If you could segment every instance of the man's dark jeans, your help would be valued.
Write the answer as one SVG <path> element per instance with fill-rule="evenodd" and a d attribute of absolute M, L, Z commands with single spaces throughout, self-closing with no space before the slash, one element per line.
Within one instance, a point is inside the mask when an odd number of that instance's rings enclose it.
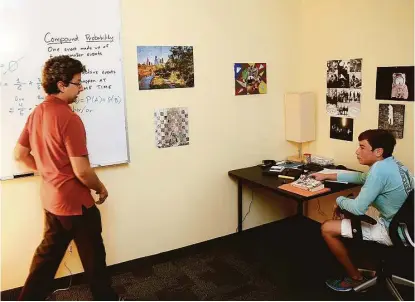
<path fill-rule="evenodd" d="M 101 234 L 102 230 L 101 217 L 98 209 L 95 205 L 87 209 L 84 206 L 82 215 L 72 216 L 57 216 L 45 210 L 45 227 L 43 240 L 37 249 L 33 258 L 29 274 L 18 300 L 45 300 L 52 290 L 52 286 L 55 275 L 58 268 L 70 242 L 73 239 L 77 247 L 79 255 L 89 282 L 92 295 L 95 300 L 118 300 L 118 296 L 111 287 L 111 278 L 106 267 L 106 253 Z"/>

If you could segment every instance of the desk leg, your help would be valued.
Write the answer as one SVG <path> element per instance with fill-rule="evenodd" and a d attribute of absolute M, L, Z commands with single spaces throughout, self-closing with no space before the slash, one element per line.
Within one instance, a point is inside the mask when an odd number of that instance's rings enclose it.
<path fill-rule="evenodd" d="M 297 201 L 297 216 L 303 216 L 304 212 L 303 214 L 303 210 L 304 202 L 302 201 Z"/>
<path fill-rule="evenodd" d="M 242 232 L 242 182 L 240 181 L 238 181 L 238 232 Z"/>

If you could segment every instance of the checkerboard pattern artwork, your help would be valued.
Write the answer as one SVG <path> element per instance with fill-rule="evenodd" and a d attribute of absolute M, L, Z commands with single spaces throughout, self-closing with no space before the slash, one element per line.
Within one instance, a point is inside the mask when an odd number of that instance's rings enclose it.
<path fill-rule="evenodd" d="M 177 108 L 167 108 L 155 110 L 154 114 L 155 126 L 155 130 L 156 146 L 159 148 L 166 148 L 170 147 L 179 146 L 189 145 L 189 128 L 188 109 L 183 107 Z"/>

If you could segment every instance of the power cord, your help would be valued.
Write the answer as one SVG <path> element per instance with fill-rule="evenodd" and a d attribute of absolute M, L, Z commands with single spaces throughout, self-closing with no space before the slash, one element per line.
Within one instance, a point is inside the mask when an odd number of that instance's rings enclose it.
<path fill-rule="evenodd" d="M 318 197 L 317 199 L 317 211 L 320 215 L 325 216 L 327 215 L 321 210 L 320 202 L 320 200 Z M 353 198 L 354 196 L 354 194 L 352 193 L 349 194 L 345 197 L 349 198 Z"/>
<path fill-rule="evenodd" d="M 59 289 L 57 289 L 50 294 L 45 300 L 50 300 L 51 296 L 52 296 L 56 293 L 61 291 L 65 291 L 70 289 L 72 285 L 72 273 L 70 269 L 67 265 L 65 261 L 64 264 L 64 265 L 69 272 L 70 276 L 70 279 L 68 287 Z M 68 251 L 71 256 L 72 254 L 72 245 L 69 245 Z"/>
<path fill-rule="evenodd" d="M 320 215 L 325 216 L 327 215 L 322 211 L 320 205 L 320 201 L 318 197 L 317 202 L 317 208 L 318 206 L 317 210 Z"/>
<path fill-rule="evenodd" d="M 253 203 L 254 197 L 254 191 L 252 188 L 251 193 L 251 199 L 248 210 L 244 217 L 243 218 L 241 223 L 243 223 L 245 220 L 247 216 L 250 212 L 252 203 Z M 236 233 L 238 230 L 238 226 L 235 231 Z"/>

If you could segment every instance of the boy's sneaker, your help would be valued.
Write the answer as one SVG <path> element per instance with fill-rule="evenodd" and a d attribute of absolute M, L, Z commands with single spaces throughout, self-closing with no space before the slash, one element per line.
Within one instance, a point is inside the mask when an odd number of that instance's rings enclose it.
<path fill-rule="evenodd" d="M 361 274 L 362 276 L 367 278 L 368 280 L 371 279 L 376 276 L 376 271 L 372 270 L 358 268 L 358 270 Z"/>
<path fill-rule="evenodd" d="M 364 276 L 363 276 L 362 280 L 356 280 L 349 277 L 345 277 L 344 279 L 330 279 L 326 281 L 326 285 L 332 289 L 336 291 L 344 292 L 354 290 L 352 289 L 360 285 L 369 280 L 369 279 Z"/>

